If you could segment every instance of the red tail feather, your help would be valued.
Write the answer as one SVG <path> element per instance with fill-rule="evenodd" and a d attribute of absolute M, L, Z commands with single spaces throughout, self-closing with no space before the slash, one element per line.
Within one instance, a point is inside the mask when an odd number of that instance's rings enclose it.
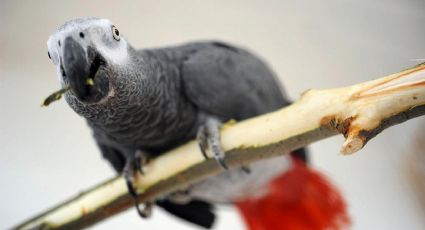
<path fill-rule="evenodd" d="M 242 214 L 250 230 L 314 230 L 331 229 L 338 230 L 348 228 L 350 221 L 347 212 L 345 203 L 338 190 L 330 185 L 323 175 L 307 167 L 304 163 L 299 160 L 295 160 L 292 169 L 276 178 L 271 182 L 265 195 L 260 197 L 252 198 L 247 198 L 236 203 Z"/>

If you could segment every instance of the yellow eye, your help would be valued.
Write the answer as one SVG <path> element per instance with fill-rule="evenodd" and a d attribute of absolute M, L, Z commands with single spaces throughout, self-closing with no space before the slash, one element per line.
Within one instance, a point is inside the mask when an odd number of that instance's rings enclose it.
<path fill-rule="evenodd" d="M 120 35 L 118 29 L 114 26 L 112 26 L 112 33 L 115 40 L 118 41 L 120 40 Z"/>

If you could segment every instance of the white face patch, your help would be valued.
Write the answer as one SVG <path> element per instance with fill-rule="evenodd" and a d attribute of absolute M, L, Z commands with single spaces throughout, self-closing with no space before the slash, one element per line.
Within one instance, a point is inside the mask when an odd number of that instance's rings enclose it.
<path fill-rule="evenodd" d="M 61 58 L 63 54 L 63 43 L 66 37 L 71 37 L 81 45 L 86 52 L 88 46 L 95 48 L 109 64 L 123 65 L 127 63 L 128 59 L 127 41 L 122 36 L 118 41 L 114 39 L 112 27 L 113 25 L 108 19 L 83 18 L 85 19 L 78 19 L 67 22 L 52 35 L 49 38 L 47 42 L 48 51 L 53 62 L 56 66 L 59 80 L 63 83 L 62 77 L 60 69 Z"/>
<path fill-rule="evenodd" d="M 125 64 L 128 58 L 128 56 L 127 43 L 125 39 L 121 37 L 122 38 L 118 41 L 115 40 L 112 28 L 113 25 L 109 20 L 105 19 L 101 19 L 95 23 L 98 23 L 99 27 L 106 28 L 107 33 L 106 33 L 112 42 L 116 43 L 119 45 L 116 47 L 111 47 L 107 46 L 102 42 L 97 42 L 96 46 L 95 46 L 99 53 L 101 53 L 104 58 L 117 64 Z"/>

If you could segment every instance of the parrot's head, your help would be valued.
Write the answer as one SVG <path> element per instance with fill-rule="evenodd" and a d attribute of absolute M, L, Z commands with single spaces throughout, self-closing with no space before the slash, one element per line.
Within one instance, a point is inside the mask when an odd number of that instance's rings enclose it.
<path fill-rule="evenodd" d="M 57 73 L 62 86 L 69 85 L 72 91 L 71 96 L 86 104 L 99 103 L 113 95 L 115 86 L 113 77 L 117 75 L 113 73 L 118 69 L 123 69 L 128 64 L 129 54 L 131 47 L 121 35 L 118 29 L 108 19 L 88 18 L 82 18 L 73 20 L 67 22 L 62 26 L 53 34 L 49 38 L 47 42 L 48 50 L 48 55 L 56 67 Z"/>

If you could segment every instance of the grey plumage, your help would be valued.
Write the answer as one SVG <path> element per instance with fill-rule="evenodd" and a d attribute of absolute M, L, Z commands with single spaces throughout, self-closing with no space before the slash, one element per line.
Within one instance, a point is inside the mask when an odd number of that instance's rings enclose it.
<path fill-rule="evenodd" d="M 75 89 L 65 95 L 67 102 L 77 113 L 86 118 L 97 142 L 105 158 L 109 160 L 117 171 L 122 171 L 126 161 L 139 149 L 145 152 L 152 157 L 194 138 L 199 127 L 205 123 L 206 119 L 213 117 L 223 122 L 232 119 L 241 120 L 278 109 L 288 104 L 278 81 L 268 66 L 256 56 L 241 48 L 218 42 L 199 42 L 164 48 L 136 50 L 122 37 L 118 40 L 111 33 L 111 24 L 108 20 L 90 18 L 69 21 L 50 37 L 48 42 L 49 52 L 56 66 L 62 83 L 67 85 L 76 78 L 85 76 L 69 76 L 77 67 L 64 59 L 64 53 L 71 52 L 56 44 L 68 38 L 80 44 L 87 53 L 87 60 L 90 70 L 85 70 L 84 74 L 93 74 L 94 88 L 87 87 L 83 89 Z M 231 170 L 223 175 L 234 175 Z M 246 179 L 250 175 L 242 175 Z M 283 169 L 276 167 L 278 171 Z"/>
<path fill-rule="evenodd" d="M 205 42 L 160 49 L 144 50 L 135 50 L 129 46 L 129 53 L 132 57 L 133 63 L 127 65 L 128 69 L 108 70 L 110 75 L 117 76 L 111 79 L 116 87 L 114 97 L 103 104 L 85 104 L 71 93 L 66 95 L 66 99 L 72 108 L 81 115 L 87 118 L 89 125 L 93 128 L 95 136 L 99 143 L 132 153 L 138 148 L 158 153 L 194 138 L 198 126 L 204 122 L 205 116 L 217 116 L 223 121 L 231 119 L 241 120 L 280 108 L 288 103 L 282 95 L 279 85 L 271 71 L 266 67 L 262 61 L 246 51 L 216 42 Z"/>

